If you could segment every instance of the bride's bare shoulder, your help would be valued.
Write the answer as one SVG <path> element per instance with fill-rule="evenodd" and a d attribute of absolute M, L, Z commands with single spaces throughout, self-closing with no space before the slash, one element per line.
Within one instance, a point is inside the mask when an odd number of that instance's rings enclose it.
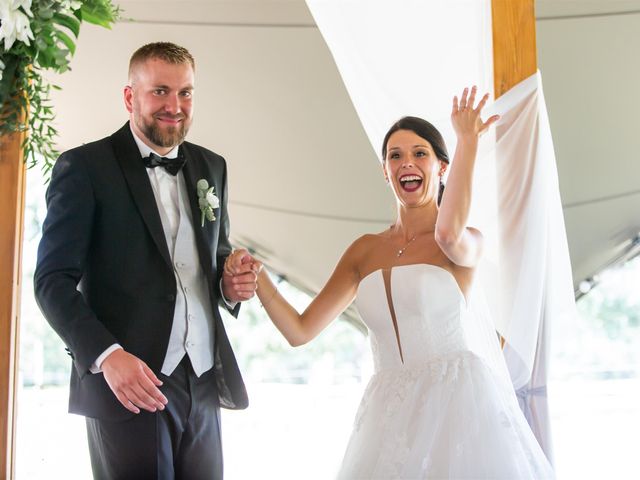
<path fill-rule="evenodd" d="M 360 266 L 369 259 L 372 253 L 377 251 L 384 238 L 384 232 L 380 233 L 375 233 L 365 234 L 353 241 L 346 251 L 344 257 L 349 261 L 359 267 Z"/>
<path fill-rule="evenodd" d="M 362 251 L 369 252 L 373 248 L 380 244 L 387 232 L 381 232 L 379 233 L 371 233 L 365 234 L 358 238 L 353 242 L 349 248 L 358 251 Z"/>

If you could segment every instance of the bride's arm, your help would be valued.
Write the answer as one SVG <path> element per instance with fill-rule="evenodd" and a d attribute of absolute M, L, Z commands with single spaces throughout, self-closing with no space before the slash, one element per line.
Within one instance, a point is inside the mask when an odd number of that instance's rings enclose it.
<path fill-rule="evenodd" d="M 472 197 L 472 188 L 473 174 L 478 145 L 478 138 L 483 133 L 497 120 L 499 116 L 494 116 L 482 123 L 481 112 L 488 98 L 488 94 L 483 97 L 475 109 L 474 105 L 476 90 L 474 85 L 467 100 L 468 89 L 464 89 L 460 102 L 454 96 L 452 114 L 452 121 L 458 140 L 454 157 L 441 203 L 436 224 L 435 237 L 437 243 L 448 258 L 457 265 L 468 267 L 475 266 L 480 256 L 482 248 L 482 234 L 476 229 L 467 227 L 468 219 Z"/>
<path fill-rule="evenodd" d="M 279 292 L 264 268 L 258 275 L 258 287 L 256 292 L 266 312 L 274 324 L 292 346 L 300 346 L 315 338 L 327 325 L 341 314 L 351 303 L 355 297 L 360 277 L 357 267 L 356 259 L 358 248 L 358 240 L 346 250 L 326 284 L 305 310 L 300 315 Z"/>

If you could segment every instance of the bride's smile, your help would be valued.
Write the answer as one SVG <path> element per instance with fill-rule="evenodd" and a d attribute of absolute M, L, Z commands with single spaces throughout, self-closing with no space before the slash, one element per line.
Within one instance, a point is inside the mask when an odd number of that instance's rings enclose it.
<path fill-rule="evenodd" d="M 444 163 L 437 156 L 431 144 L 426 140 L 410 130 L 400 129 L 391 135 L 388 142 L 389 147 L 383 166 L 384 173 L 391 185 L 399 202 L 406 206 L 421 206 L 429 203 L 437 197 L 438 191 L 438 183 L 439 170 L 442 170 Z"/>
<path fill-rule="evenodd" d="M 406 174 L 400 176 L 399 181 L 400 184 L 403 189 L 408 192 L 413 192 L 417 190 L 422 185 L 423 181 L 422 177 L 418 175 L 414 174 Z"/>

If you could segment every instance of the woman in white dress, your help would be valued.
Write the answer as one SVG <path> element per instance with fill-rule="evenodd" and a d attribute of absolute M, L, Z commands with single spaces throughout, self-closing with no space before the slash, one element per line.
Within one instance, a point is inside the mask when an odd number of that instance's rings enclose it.
<path fill-rule="evenodd" d="M 344 253 L 328 282 L 301 315 L 280 294 L 265 271 L 259 272 L 257 293 L 269 317 L 293 347 L 313 339 L 354 301 L 370 333 L 375 370 L 364 394 L 338 477 L 342 479 L 534 479 L 553 478 L 553 472 L 519 408 L 506 371 L 490 350 L 498 351 L 497 338 L 491 332 L 484 339 L 490 348 L 477 348 L 479 317 L 473 315 L 469 305 L 474 275 L 482 250 L 483 234 L 467 224 L 472 194 L 472 179 L 479 137 L 497 120 L 496 115 L 483 122 L 480 114 L 489 96 L 485 95 L 475 107 L 476 87 L 454 98 L 451 117 L 458 143 L 445 190 L 441 180 L 450 163 L 443 137 L 430 123 L 416 117 L 405 117 L 392 126 L 382 143 L 383 173 L 396 197 L 397 221 L 385 231 L 360 237 Z M 231 256 L 224 268 L 232 275 L 247 253 L 241 250 Z"/>

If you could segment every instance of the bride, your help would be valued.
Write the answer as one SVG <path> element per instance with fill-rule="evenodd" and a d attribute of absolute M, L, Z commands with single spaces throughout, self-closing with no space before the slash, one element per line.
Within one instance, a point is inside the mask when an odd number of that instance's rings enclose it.
<path fill-rule="evenodd" d="M 343 479 L 534 479 L 553 478 L 553 472 L 520 411 L 493 332 L 485 328 L 484 348 L 477 348 L 481 317 L 474 314 L 472 289 L 474 273 L 482 252 L 483 238 L 481 232 L 467 225 L 472 195 L 472 179 L 479 137 L 498 119 L 496 115 L 483 122 L 480 115 L 488 94 L 475 105 L 476 86 L 453 99 L 451 118 L 458 142 L 445 190 L 442 179 L 450 161 L 442 136 L 430 123 L 415 117 L 404 117 L 394 124 L 385 136 L 382 148 L 383 174 L 396 196 L 397 221 L 383 232 L 361 236 L 346 250 L 325 286 L 301 315 L 282 297 L 264 270 L 258 274 L 258 296 L 271 320 L 293 347 L 310 341 L 354 301 L 369 331 L 376 370 L 364 392 L 338 478 Z M 243 249 L 232 253 L 224 268 L 231 275 L 248 256 Z"/>

